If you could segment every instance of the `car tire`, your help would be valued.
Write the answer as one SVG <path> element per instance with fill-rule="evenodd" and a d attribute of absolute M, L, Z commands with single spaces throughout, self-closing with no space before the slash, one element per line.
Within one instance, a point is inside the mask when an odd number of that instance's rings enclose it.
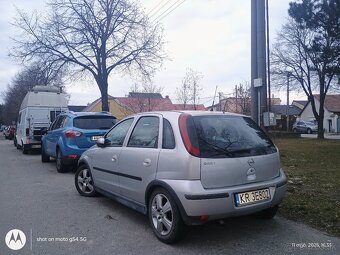
<path fill-rule="evenodd" d="M 22 148 L 22 153 L 26 155 L 27 154 L 29 153 L 29 149 L 25 148 L 24 144 L 22 142 L 21 150 Z"/>
<path fill-rule="evenodd" d="M 293 130 L 293 133 L 297 133 L 297 129 L 295 127 Z"/>
<path fill-rule="evenodd" d="M 13 141 L 14 147 L 17 147 L 17 142 L 15 137 L 14 136 Z"/>
<path fill-rule="evenodd" d="M 312 131 L 309 127 L 307 130 L 307 134 L 312 134 Z"/>
<path fill-rule="evenodd" d="M 80 166 L 79 166 L 75 174 L 75 185 L 78 192 L 81 196 L 90 197 L 98 196 L 97 195 L 97 193 L 94 188 L 94 184 L 91 172 L 88 166 L 86 165 L 82 165 Z"/>
<path fill-rule="evenodd" d="M 19 151 L 21 148 L 21 147 L 17 141 L 17 143 L 16 147 Z"/>
<path fill-rule="evenodd" d="M 66 172 L 68 170 L 67 165 L 65 165 L 62 159 L 63 157 L 62 152 L 58 149 L 57 148 L 56 157 L 56 166 L 57 172 L 62 173 Z"/>
<path fill-rule="evenodd" d="M 42 143 L 41 144 L 41 160 L 43 163 L 51 161 L 50 160 L 50 156 L 48 156 L 45 152 L 45 150 Z"/>
<path fill-rule="evenodd" d="M 270 220 L 270 219 L 274 218 L 278 210 L 279 206 L 277 205 L 273 207 L 271 207 L 260 212 L 256 214 L 257 217 L 262 219 L 266 219 Z"/>
<path fill-rule="evenodd" d="M 151 227 L 154 233 L 158 239 L 164 243 L 171 244 L 180 241 L 184 236 L 186 231 L 186 226 L 183 221 L 177 205 L 175 201 L 172 197 L 168 191 L 162 188 L 158 188 L 154 190 L 149 198 L 148 211 L 148 216 Z"/>

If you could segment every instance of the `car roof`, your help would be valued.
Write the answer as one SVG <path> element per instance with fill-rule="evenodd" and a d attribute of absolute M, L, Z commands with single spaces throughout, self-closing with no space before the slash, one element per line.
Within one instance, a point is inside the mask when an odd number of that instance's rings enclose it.
<path fill-rule="evenodd" d="M 110 112 L 78 112 L 69 111 L 62 113 L 66 115 L 71 115 L 75 117 L 82 116 L 107 116 L 115 118 L 117 117 L 113 116 Z"/>
<path fill-rule="evenodd" d="M 146 112 L 138 113 L 131 116 L 135 116 L 148 115 L 156 114 L 160 114 L 164 116 L 171 115 L 179 115 L 183 113 L 188 114 L 192 116 L 231 116 L 250 117 L 245 115 L 234 113 L 229 112 L 213 111 L 188 111 L 182 110 L 184 111 L 180 111 L 176 110 L 178 111 L 160 111 Z"/>

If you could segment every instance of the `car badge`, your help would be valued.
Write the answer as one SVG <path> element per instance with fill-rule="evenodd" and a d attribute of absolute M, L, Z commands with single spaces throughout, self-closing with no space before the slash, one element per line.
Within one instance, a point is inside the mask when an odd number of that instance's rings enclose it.
<path fill-rule="evenodd" d="M 255 162 L 253 158 L 252 158 L 248 160 L 248 163 L 250 167 L 254 166 Z"/>

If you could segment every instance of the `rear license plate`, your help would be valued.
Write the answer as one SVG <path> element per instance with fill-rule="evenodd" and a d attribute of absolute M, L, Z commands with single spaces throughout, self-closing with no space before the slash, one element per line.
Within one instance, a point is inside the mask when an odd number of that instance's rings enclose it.
<path fill-rule="evenodd" d="M 100 138 L 103 138 L 103 136 L 92 136 L 91 139 L 92 141 L 96 141 Z"/>
<path fill-rule="evenodd" d="M 32 145 L 31 148 L 33 149 L 37 148 L 41 148 L 41 145 Z"/>
<path fill-rule="evenodd" d="M 261 189 L 263 190 L 258 190 L 235 194 L 236 206 L 252 203 L 260 201 L 267 200 L 271 198 L 269 189 Z"/>

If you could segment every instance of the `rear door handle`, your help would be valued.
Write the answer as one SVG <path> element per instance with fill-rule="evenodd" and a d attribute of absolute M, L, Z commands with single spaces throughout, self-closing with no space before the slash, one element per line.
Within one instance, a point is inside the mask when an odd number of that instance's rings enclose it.
<path fill-rule="evenodd" d="M 151 165 L 151 159 L 146 159 L 143 161 L 143 165 L 146 167 L 147 167 Z"/>
<path fill-rule="evenodd" d="M 118 159 L 117 155 L 113 155 L 112 159 L 111 160 L 112 162 L 116 162 Z"/>

